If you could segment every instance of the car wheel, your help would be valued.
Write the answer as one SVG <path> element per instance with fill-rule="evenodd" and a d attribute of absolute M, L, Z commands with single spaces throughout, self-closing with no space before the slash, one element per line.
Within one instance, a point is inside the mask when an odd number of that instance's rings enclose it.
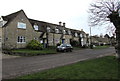
<path fill-rule="evenodd" d="M 64 50 L 64 52 L 67 52 L 67 50 Z"/>
<path fill-rule="evenodd" d="M 70 52 L 72 52 L 72 49 L 70 49 Z"/>

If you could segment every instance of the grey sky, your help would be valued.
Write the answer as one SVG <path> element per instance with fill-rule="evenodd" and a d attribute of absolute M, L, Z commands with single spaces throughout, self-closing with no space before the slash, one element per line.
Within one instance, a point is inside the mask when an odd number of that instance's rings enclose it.
<path fill-rule="evenodd" d="M 87 33 L 89 33 L 89 29 L 90 29 L 88 25 L 88 12 L 87 12 L 89 7 L 89 3 L 90 4 L 92 0 L 2 0 L 1 3 L 2 3 L 0 9 L 0 15 L 4 16 L 17 11 L 21 9 L 23 9 L 28 17 L 34 19 L 38 20 L 52 23 L 57 24 L 58 24 L 59 21 L 64 22 L 66 23 L 66 27 L 69 28 L 80 30 L 82 29 Z M 105 34 L 106 32 L 106 28 L 105 30 L 102 26 L 101 28 L 95 27 L 96 28 L 92 28 L 92 34 L 94 35 L 98 34 L 99 36 L 101 33 Z"/>

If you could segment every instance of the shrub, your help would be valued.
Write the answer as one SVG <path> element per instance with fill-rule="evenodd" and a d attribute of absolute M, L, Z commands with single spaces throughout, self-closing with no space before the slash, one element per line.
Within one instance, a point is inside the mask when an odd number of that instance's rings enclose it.
<path fill-rule="evenodd" d="M 62 44 L 58 43 L 57 42 L 57 46 L 60 46 Z"/>
<path fill-rule="evenodd" d="M 27 45 L 28 50 L 29 49 L 38 50 L 42 50 L 43 49 L 43 45 L 36 40 L 31 40 Z"/>
<path fill-rule="evenodd" d="M 82 48 L 88 48 L 88 46 L 84 45 L 83 44 Z M 91 47 L 92 47 L 92 46 L 91 45 Z"/>
<path fill-rule="evenodd" d="M 79 42 L 75 40 L 72 40 L 71 43 L 72 46 L 79 46 Z"/>

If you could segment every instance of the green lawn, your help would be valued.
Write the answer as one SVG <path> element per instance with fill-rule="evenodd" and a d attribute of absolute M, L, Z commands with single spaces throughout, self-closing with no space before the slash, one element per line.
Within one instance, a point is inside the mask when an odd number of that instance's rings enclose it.
<path fill-rule="evenodd" d="M 12 52 L 22 53 L 35 54 L 40 54 L 38 53 L 43 54 L 48 54 L 57 53 L 55 49 L 49 49 L 37 50 L 24 49 L 19 49 L 15 50 L 12 50 Z"/>
<path fill-rule="evenodd" d="M 93 49 L 100 49 L 109 48 L 111 46 L 95 46 L 97 47 L 93 47 Z"/>
<path fill-rule="evenodd" d="M 52 69 L 43 71 L 36 73 L 23 76 L 16 78 L 17 79 L 118 79 L 118 63 L 115 58 L 114 56 L 108 56 L 104 57 L 96 59 L 89 60 L 83 61 L 73 64 L 60 67 L 59 67 Z"/>

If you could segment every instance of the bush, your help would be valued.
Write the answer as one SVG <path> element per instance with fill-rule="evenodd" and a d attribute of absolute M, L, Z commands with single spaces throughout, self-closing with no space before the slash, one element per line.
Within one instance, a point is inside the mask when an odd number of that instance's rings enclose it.
<path fill-rule="evenodd" d="M 79 46 L 79 42 L 75 40 L 72 40 L 71 43 L 72 46 Z"/>
<path fill-rule="evenodd" d="M 84 45 L 83 44 L 82 48 L 88 48 L 88 46 Z"/>
<path fill-rule="evenodd" d="M 29 49 L 38 50 L 42 50 L 43 49 L 43 45 L 36 40 L 31 40 L 27 45 L 28 50 Z"/>
<path fill-rule="evenodd" d="M 58 43 L 57 42 L 57 46 L 60 46 L 62 44 Z"/>

